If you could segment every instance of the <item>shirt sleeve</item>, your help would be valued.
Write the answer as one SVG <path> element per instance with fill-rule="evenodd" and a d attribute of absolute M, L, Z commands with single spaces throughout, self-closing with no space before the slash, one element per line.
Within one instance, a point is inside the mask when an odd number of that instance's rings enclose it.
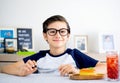
<path fill-rule="evenodd" d="M 81 69 L 82 68 L 95 67 L 96 63 L 97 65 L 98 60 L 95 59 L 90 57 L 90 56 L 87 55 L 83 53 L 76 49 L 74 49 L 72 53 L 72 55 L 76 63 L 76 66 Z"/>
<path fill-rule="evenodd" d="M 46 55 L 46 51 L 39 51 L 39 52 L 30 56 L 23 58 L 23 60 L 25 63 L 29 60 L 35 60 L 36 61 L 41 58 L 45 56 Z"/>

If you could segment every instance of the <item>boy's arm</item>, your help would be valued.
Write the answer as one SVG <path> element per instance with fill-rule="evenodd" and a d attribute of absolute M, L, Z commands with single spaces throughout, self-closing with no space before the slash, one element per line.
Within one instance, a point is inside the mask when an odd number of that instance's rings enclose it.
<path fill-rule="evenodd" d="M 23 59 L 22 61 L 19 61 L 15 63 L 8 65 L 2 67 L 1 69 L 1 73 L 11 74 L 12 75 L 25 76 L 30 74 L 36 71 L 37 70 L 36 66 L 35 68 L 31 68 L 34 67 L 32 66 L 36 64 L 35 61 L 28 60 L 27 63 L 24 63 Z"/>
<path fill-rule="evenodd" d="M 1 69 L 1 73 L 14 74 L 15 75 L 19 73 L 18 70 L 19 72 L 19 67 L 22 65 L 24 65 L 24 62 L 22 61 L 18 61 L 18 62 L 8 65 L 3 66 Z"/>
<path fill-rule="evenodd" d="M 96 72 L 97 73 L 101 73 L 106 74 L 107 72 L 107 68 L 106 63 L 98 62 L 94 68 Z"/>

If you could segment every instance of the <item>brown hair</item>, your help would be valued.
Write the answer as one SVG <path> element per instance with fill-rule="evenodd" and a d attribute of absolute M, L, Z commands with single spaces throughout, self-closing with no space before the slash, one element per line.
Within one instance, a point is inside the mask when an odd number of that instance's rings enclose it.
<path fill-rule="evenodd" d="M 47 31 L 47 29 L 48 25 L 56 21 L 61 21 L 66 23 L 67 25 L 68 31 L 70 34 L 70 27 L 67 21 L 63 16 L 59 15 L 55 15 L 53 16 L 52 16 L 47 19 L 43 22 L 43 33 L 46 33 Z"/>

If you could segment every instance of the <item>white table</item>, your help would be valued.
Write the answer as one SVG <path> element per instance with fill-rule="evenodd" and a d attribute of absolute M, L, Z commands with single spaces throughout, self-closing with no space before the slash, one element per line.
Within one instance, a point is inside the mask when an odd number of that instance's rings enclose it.
<path fill-rule="evenodd" d="M 105 80 L 107 79 L 93 80 L 72 80 L 68 78 L 70 77 L 65 77 L 58 75 L 60 74 L 51 73 L 45 74 L 47 73 L 41 74 L 32 74 L 25 77 L 22 77 L 11 75 L 0 73 L 0 83 L 120 83 L 120 81 L 112 82 Z"/>

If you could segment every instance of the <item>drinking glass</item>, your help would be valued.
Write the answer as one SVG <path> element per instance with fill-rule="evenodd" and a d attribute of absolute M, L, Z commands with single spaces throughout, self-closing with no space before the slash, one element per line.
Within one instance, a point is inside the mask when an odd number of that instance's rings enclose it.
<path fill-rule="evenodd" d="M 107 79 L 110 81 L 114 81 L 119 80 L 119 65 L 118 58 L 119 60 L 118 56 L 118 53 L 114 51 L 110 51 L 108 52 L 107 53 L 107 58 L 106 56 L 107 61 L 106 59 L 107 63 Z"/>

